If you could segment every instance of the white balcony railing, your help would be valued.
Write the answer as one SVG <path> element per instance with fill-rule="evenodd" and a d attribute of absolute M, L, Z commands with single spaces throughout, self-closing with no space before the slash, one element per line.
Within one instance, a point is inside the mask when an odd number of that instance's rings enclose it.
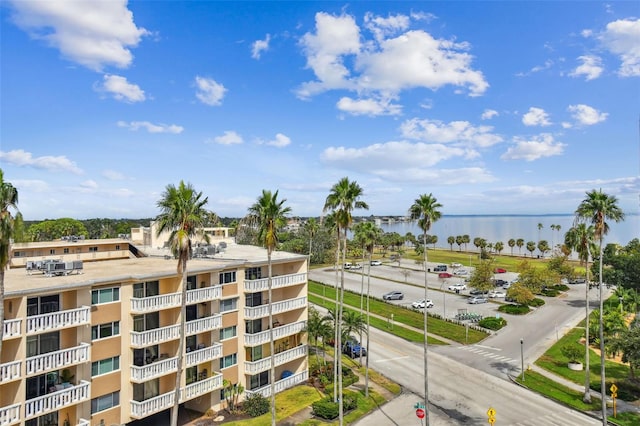
<path fill-rule="evenodd" d="M 177 357 L 171 358 L 156 361 L 150 364 L 143 366 L 130 366 L 131 381 L 135 383 L 140 383 L 155 378 L 178 371 L 177 370 Z"/>
<path fill-rule="evenodd" d="M 131 401 L 130 405 L 132 418 L 140 419 L 164 410 L 173 406 L 176 393 L 172 391 L 143 401 Z M 209 378 L 193 383 L 181 389 L 181 396 L 180 401 L 182 402 L 213 391 L 222 387 L 222 375 L 218 374 Z"/>
<path fill-rule="evenodd" d="M 21 363 L 22 363 L 19 359 L 18 361 L 14 361 L 2 364 L 0 364 L 0 382 L 4 383 L 7 382 L 19 379 L 21 378 Z M 0 425 L 2 425 L 1 421 Z"/>
<path fill-rule="evenodd" d="M 78 421 L 77 426 L 90 426 L 90 421 L 82 418 L 81 417 Z"/>
<path fill-rule="evenodd" d="M 32 399 L 25 401 L 25 420 L 46 414 L 53 411 L 56 411 L 62 408 L 81 403 L 90 399 L 90 383 L 82 380 L 79 385 L 73 386 Z"/>
<path fill-rule="evenodd" d="M 16 424 L 20 422 L 20 410 L 22 404 L 19 403 L 0 408 L 0 426 L 6 426 Z"/>
<path fill-rule="evenodd" d="M 131 331 L 131 346 L 137 348 L 144 347 L 178 339 L 180 338 L 180 325 L 173 325 L 165 327 L 139 332 Z"/>
<path fill-rule="evenodd" d="M 134 313 L 141 313 L 157 311 L 165 309 L 180 307 L 182 297 L 181 293 L 168 293 L 170 294 L 165 294 L 140 298 L 131 298 L 131 311 Z"/>
<path fill-rule="evenodd" d="M 302 284 L 306 283 L 307 279 L 307 273 L 297 273 L 299 274 L 294 274 L 272 277 L 272 289 L 273 289 Z M 268 291 L 268 278 L 259 278 L 261 279 L 249 280 L 244 280 L 244 291 L 249 292 L 253 292 Z"/>
<path fill-rule="evenodd" d="M 90 324 L 90 306 L 84 306 L 82 307 L 68 310 L 52 312 L 43 314 L 26 317 L 26 333 L 31 334 L 54 331 L 66 328 Z"/>
<path fill-rule="evenodd" d="M 301 345 L 297 347 L 278 353 L 274 357 L 274 366 L 279 366 L 300 358 L 307 356 L 307 345 Z M 271 362 L 270 361 L 270 356 L 257 361 L 249 362 L 245 362 L 245 373 L 253 375 L 270 369 Z"/>
<path fill-rule="evenodd" d="M 275 383 L 275 392 L 278 393 L 284 390 L 302 383 L 306 382 L 308 379 L 308 369 L 301 372 L 288 377 L 284 379 L 280 380 Z M 245 390 L 245 396 L 248 397 L 253 394 L 260 394 L 264 397 L 270 397 L 271 393 L 270 389 L 270 385 L 266 385 L 266 386 L 259 388 L 251 390 Z"/>
<path fill-rule="evenodd" d="M 302 332 L 306 326 L 306 320 L 284 325 L 273 328 L 274 339 L 278 339 L 296 334 Z M 252 334 L 246 333 L 244 336 L 244 345 L 252 347 L 267 343 L 270 341 L 270 330 L 266 330 L 261 332 Z"/>
<path fill-rule="evenodd" d="M 298 297 L 300 298 L 291 299 L 272 303 L 272 313 L 276 314 L 306 307 L 307 305 L 307 297 Z M 269 304 L 265 304 L 257 307 L 244 307 L 246 319 L 258 319 L 269 315 Z"/>
<path fill-rule="evenodd" d="M 3 323 L 4 330 L 3 331 L 3 340 L 9 339 L 17 337 L 20 337 L 21 333 L 21 319 L 12 319 L 10 320 L 4 320 Z"/>
<path fill-rule="evenodd" d="M 188 305 L 197 303 L 206 302 L 217 299 L 221 298 L 221 292 L 222 286 L 216 285 L 217 286 L 207 287 L 187 291 L 186 303 Z"/>
<path fill-rule="evenodd" d="M 185 360 L 186 366 L 190 367 L 196 365 L 216 359 L 222 356 L 222 344 L 214 344 L 211 346 L 195 350 L 191 352 L 186 353 Z"/>
<path fill-rule="evenodd" d="M 90 361 L 90 355 L 89 353 L 90 345 L 82 342 L 79 346 L 47 353 L 26 358 L 26 375 L 41 374 L 49 371 L 56 370 L 66 367 Z"/>
<path fill-rule="evenodd" d="M 221 328 L 222 324 L 222 318 L 221 314 L 215 314 L 210 316 L 186 322 L 186 329 L 185 331 L 186 335 L 191 335 L 215 330 Z"/>
<path fill-rule="evenodd" d="M 183 402 L 214 391 L 214 390 L 222 388 L 223 378 L 223 374 L 216 374 L 216 375 L 190 384 L 185 387 L 181 389 L 181 395 L 180 402 Z"/>

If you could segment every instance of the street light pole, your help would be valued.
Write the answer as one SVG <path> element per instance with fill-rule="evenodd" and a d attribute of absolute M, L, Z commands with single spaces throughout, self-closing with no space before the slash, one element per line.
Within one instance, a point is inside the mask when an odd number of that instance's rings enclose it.
<path fill-rule="evenodd" d="M 521 347 L 521 370 L 522 380 L 524 383 L 525 379 L 524 362 L 523 347 L 524 339 L 522 338 L 520 339 Z"/>

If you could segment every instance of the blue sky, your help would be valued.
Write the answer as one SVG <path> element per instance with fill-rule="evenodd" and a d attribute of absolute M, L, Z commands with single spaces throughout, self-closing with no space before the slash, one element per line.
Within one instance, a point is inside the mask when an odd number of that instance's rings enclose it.
<path fill-rule="evenodd" d="M 445 214 L 536 214 L 573 212 L 588 190 L 599 189 L 617 197 L 626 213 L 637 213 L 640 193 L 640 8 L 637 2 L 506 2 L 384 2 L 42 1 L 19 0 L 1 2 L 0 168 L 19 191 L 19 207 L 26 220 L 65 217 L 149 217 L 157 215 L 156 203 L 166 185 L 185 180 L 209 197 L 209 208 L 221 216 L 242 217 L 263 189 L 278 190 L 295 216 L 319 216 L 331 186 L 345 176 L 360 183 L 370 210 L 355 215 L 402 215 L 421 193 L 434 193 Z"/>

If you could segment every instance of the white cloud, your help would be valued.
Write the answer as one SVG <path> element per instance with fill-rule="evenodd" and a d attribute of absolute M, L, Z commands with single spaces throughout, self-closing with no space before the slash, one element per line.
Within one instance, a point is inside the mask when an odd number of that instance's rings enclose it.
<path fill-rule="evenodd" d="M 585 76 L 585 79 L 588 81 L 598 78 L 602 73 L 604 69 L 602 65 L 602 61 L 600 57 L 592 55 L 579 56 L 578 60 L 582 61 L 582 64 L 577 67 L 568 75 L 575 77 Z"/>
<path fill-rule="evenodd" d="M 270 34 L 267 34 L 265 39 L 263 40 L 256 40 L 252 45 L 252 55 L 251 55 L 253 59 L 260 59 L 262 51 L 268 51 L 269 47 L 270 39 L 271 39 Z"/>
<path fill-rule="evenodd" d="M 485 109 L 482 114 L 481 117 L 482 120 L 488 120 L 498 116 L 500 114 L 496 111 L 491 109 Z"/>
<path fill-rule="evenodd" d="M 147 121 L 131 121 L 133 122 L 118 121 L 117 126 L 127 128 L 132 131 L 136 131 L 141 128 L 145 129 L 150 133 L 165 133 L 180 134 L 184 129 L 184 127 L 173 124 L 169 125 L 163 124 L 154 124 Z"/>
<path fill-rule="evenodd" d="M 514 138 L 515 146 L 509 148 L 500 158 L 504 160 L 518 160 L 533 161 L 545 157 L 556 156 L 562 154 L 566 145 L 559 142 L 555 142 L 553 136 L 545 133 L 534 137 L 530 140 L 525 140 L 521 138 Z"/>
<path fill-rule="evenodd" d="M 146 99 L 144 91 L 137 85 L 129 83 L 125 77 L 105 74 L 103 77 L 102 85 L 97 85 L 96 90 L 109 93 L 117 100 L 128 102 L 140 102 Z"/>
<path fill-rule="evenodd" d="M 604 121 L 608 118 L 608 113 L 602 113 L 594 108 L 587 105 L 581 104 L 575 105 L 570 105 L 567 110 L 572 113 L 572 116 L 576 121 L 579 125 L 593 125 Z"/>
<path fill-rule="evenodd" d="M 31 167 L 55 172 L 64 171 L 76 174 L 82 174 L 83 172 L 76 164 L 65 156 L 49 156 L 33 157 L 32 153 L 19 149 L 6 152 L 0 150 L 0 159 L 9 164 L 21 167 Z"/>
<path fill-rule="evenodd" d="M 125 176 L 121 173 L 113 170 L 107 169 L 102 172 L 102 176 L 108 179 L 109 180 L 124 180 Z"/>
<path fill-rule="evenodd" d="M 611 22 L 607 24 L 605 31 L 598 35 L 599 42 L 613 54 L 618 56 L 621 61 L 621 65 L 618 71 L 619 75 L 623 77 L 629 77 L 640 76 L 640 18 L 637 19 L 629 18 Z"/>
<path fill-rule="evenodd" d="M 93 180 L 87 180 L 85 181 L 80 183 L 80 186 L 85 189 L 90 190 L 94 190 L 98 188 L 98 183 Z"/>
<path fill-rule="evenodd" d="M 307 98 L 327 90 L 344 89 L 354 91 L 360 95 L 382 99 L 395 97 L 400 91 L 415 88 L 427 88 L 435 90 L 448 85 L 468 89 L 470 96 L 481 96 L 489 86 L 481 72 L 472 69 L 470 65 L 473 58 L 468 52 L 470 47 L 468 43 L 434 38 L 425 31 L 406 30 L 408 26 L 408 19 L 401 15 L 380 18 L 369 14 L 365 18 L 365 25 L 375 33 L 375 40 L 361 40 L 360 29 L 351 15 L 335 16 L 317 12 L 315 33 L 306 33 L 300 40 L 307 62 L 307 67 L 313 71 L 317 80 L 303 83 L 296 92 L 300 98 Z"/>
<path fill-rule="evenodd" d="M 523 115 L 522 119 L 522 123 L 527 126 L 548 126 L 552 124 L 549 120 L 549 116 L 543 109 L 535 107 L 531 107 L 527 113 Z"/>
<path fill-rule="evenodd" d="M 16 179 L 11 182 L 15 188 L 17 188 L 20 193 L 24 191 L 30 191 L 38 193 L 43 193 L 49 191 L 51 185 L 47 182 L 42 180 L 32 179 Z"/>
<path fill-rule="evenodd" d="M 196 76 L 195 81 L 197 88 L 196 97 L 203 103 L 207 105 L 216 106 L 221 105 L 225 92 L 228 90 L 221 84 L 212 79 L 198 76 Z"/>
<path fill-rule="evenodd" d="M 267 141 L 266 143 L 267 145 L 276 147 L 280 148 L 288 146 L 291 142 L 290 138 L 285 135 L 281 133 L 277 133 L 274 140 Z"/>
<path fill-rule="evenodd" d="M 555 63 L 551 60 L 546 60 L 543 65 L 539 65 L 532 67 L 529 71 L 516 73 L 516 76 L 521 77 L 529 76 L 529 75 L 543 71 L 551 68 L 554 64 Z"/>
<path fill-rule="evenodd" d="M 131 64 L 133 57 L 129 49 L 137 46 L 143 36 L 148 35 L 148 31 L 134 24 L 132 11 L 127 10 L 127 0 L 95 1 L 36 1 L 12 0 L 13 11 L 12 20 L 33 38 L 43 40 L 53 48 L 59 49 L 63 56 L 74 62 L 96 71 L 100 71 L 107 65 L 125 68 Z"/>
<path fill-rule="evenodd" d="M 224 145 L 228 145 L 241 144 L 244 142 L 242 137 L 238 133 L 234 131 L 225 131 L 223 135 L 214 137 L 213 141 L 218 144 Z"/>
<path fill-rule="evenodd" d="M 493 133 L 493 126 L 479 126 L 475 127 L 470 123 L 466 121 L 455 121 L 447 123 L 437 120 L 419 119 L 415 118 L 406 121 L 401 125 L 400 129 L 403 136 L 407 138 L 429 142 L 440 143 L 448 143 L 468 146 L 487 147 L 494 145 L 503 141 L 502 136 Z"/>
<path fill-rule="evenodd" d="M 390 99 L 383 100 L 368 98 L 370 99 L 353 99 L 349 97 L 342 97 L 337 104 L 338 109 L 349 113 L 353 115 L 366 115 L 370 116 L 389 115 L 399 115 L 402 111 L 402 107 L 397 104 L 392 104 Z"/>

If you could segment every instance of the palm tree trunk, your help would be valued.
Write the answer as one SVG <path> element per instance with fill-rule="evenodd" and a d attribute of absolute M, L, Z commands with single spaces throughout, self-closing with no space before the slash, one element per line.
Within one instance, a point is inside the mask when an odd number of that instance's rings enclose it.
<path fill-rule="evenodd" d="M 339 274 L 338 270 L 340 262 L 340 252 L 341 242 L 340 233 L 338 230 L 338 237 L 336 253 L 336 257 L 335 274 L 336 276 L 335 293 L 334 328 L 334 348 L 333 381 L 334 385 L 333 390 L 333 396 L 334 402 L 338 402 L 338 392 L 337 388 L 338 378 L 338 358 L 340 355 L 339 338 L 338 340 L 340 326 L 338 322 L 339 296 Z"/>
<path fill-rule="evenodd" d="M 371 261 L 371 251 L 369 254 L 369 259 L 367 283 L 366 313 L 367 317 L 366 322 L 366 350 L 370 352 L 370 342 L 369 338 L 370 332 L 370 283 Z M 368 352 L 366 357 L 365 376 L 365 397 L 369 397 L 369 352 Z"/>
<path fill-rule="evenodd" d="M 363 308 L 364 288 L 364 269 L 365 257 L 364 246 L 363 248 L 362 265 L 363 265 L 361 270 L 360 268 L 361 277 L 361 281 L 360 302 L 360 315 L 362 315 Z M 361 349 L 359 356 L 359 363 L 361 367 L 362 365 L 362 351 Z M 360 345 L 362 345 L 362 329 L 360 329 L 359 338 Z"/>
<path fill-rule="evenodd" d="M 603 270 L 603 239 L 601 235 L 600 239 L 599 258 L 599 310 L 600 308 L 599 317 L 599 333 L 601 357 L 601 386 L 602 416 L 603 426 L 608 425 L 607 418 L 606 389 L 605 364 L 605 350 L 603 326 L 603 278 L 602 274 Z"/>
<path fill-rule="evenodd" d="M 2 344 L 4 333 L 4 308 L 5 288 L 4 284 L 5 270 L 4 268 L 0 267 L 0 356 L 2 353 Z"/>
<path fill-rule="evenodd" d="M 183 365 L 184 340 L 186 333 L 186 312 L 187 280 L 187 261 L 181 258 L 182 266 L 182 287 L 181 291 L 182 295 L 181 300 L 180 325 L 180 337 L 178 346 L 177 363 L 177 368 L 174 395 L 174 404 L 171 410 L 171 426 L 177 426 L 179 410 Z"/>
<path fill-rule="evenodd" d="M 273 315 L 272 306 L 273 308 L 272 289 L 272 266 L 271 251 L 269 248 L 268 253 L 268 277 L 269 319 L 270 341 L 270 382 L 271 404 L 271 425 L 276 426 L 276 415 L 275 392 L 275 365 L 274 360 L 275 356 L 274 351 L 275 351 L 274 346 Z"/>
<path fill-rule="evenodd" d="M 585 342 L 585 388 L 584 393 L 583 402 L 590 404 L 591 402 L 590 389 L 590 354 L 589 337 L 590 339 L 589 330 L 589 290 L 590 286 L 589 281 L 588 256 L 587 258 L 586 267 L 586 286 L 585 295 L 586 309 Z"/>
<path fill-rule="evenodd" d="M 428 389 L 428 317 L 426 305 L 425 305 L 424 312 L 424 396 L 425 424 L 429 426 Z M 426 229 L 423 234 L 424 264 L 424 272 L 425 276 L 424 289 L 424 293 L 425 303 L 428 298 L 428 275 L 427 260 Z"/>
<path fill-rule="evenodd" d="M 340 295 L 339 299 L 338 324 L 337 328 L 339 329 L 338 336 L 337 346 L 339 350 L 337 354 L 338 360 L 338 395 L 339 417 L 339 426 L 343 426 L 344 422 L 343 390 L 342 388 L 343 384 L 342 363 L 342 334 L 341 330 L 343 313 L 344 278 L 344 265 L 341 271 Z M 345 227 L 343 235 L 343 243 L 342 260 L 343 266 L 346 261 L 346 256 L 347 230 Z"/>

